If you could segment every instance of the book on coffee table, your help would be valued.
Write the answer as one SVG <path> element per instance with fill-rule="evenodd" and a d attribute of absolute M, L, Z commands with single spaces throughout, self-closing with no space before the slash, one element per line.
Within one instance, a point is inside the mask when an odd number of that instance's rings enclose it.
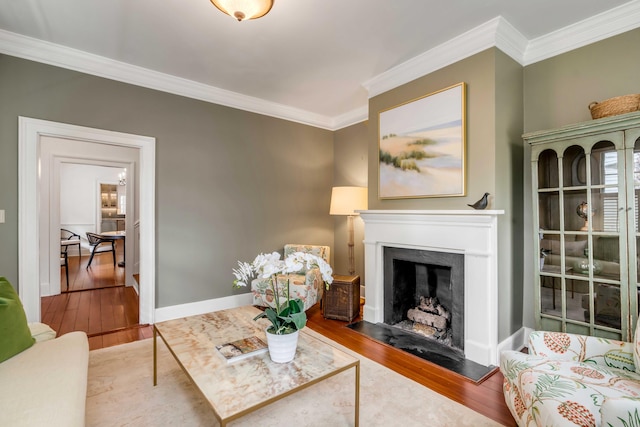
<path fill-rule="evenodd" d="M 264 353 L 268 350 L 267 345 L 263 340 L 255 336 L 250 337 L 246 338 L 215 346 L 218 351 L 228 363 L 237 361 L 260 354 Z"/>

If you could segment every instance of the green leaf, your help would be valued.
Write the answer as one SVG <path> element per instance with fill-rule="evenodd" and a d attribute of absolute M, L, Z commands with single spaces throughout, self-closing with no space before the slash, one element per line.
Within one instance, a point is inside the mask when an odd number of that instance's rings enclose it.
<path fill-rule="evenodd" d="M 304 303 L 299 299 L 294 299 L 296 300 L 291 300 L 289 306 L 292 313 L 303 313 L 304 311 Z"/>
<path fill-rule="evenodd" d="M 307 319 L 306 314 L 307 313 L 302 312 L 300 313 L 294 313 L 290 316 L 295 324 L 297 330 L 298 329 L 299 330 L 305 327 Z"/>
<path fill-rule="evenodd" d="M 576 389 L 576 383 L 573 381 L 566 380 L 558 375 L 553 375 L 544 374 L 539 377 L 536 384 L 534 395 L 538 400 L 555 399 L 563 398 L 574 393 Z"/>
<path fill-rule="evenodd" d="M 624 420 L 623 418 L 619 417 L 618 418 L 622 423 L 623 427 L 640 427 L 640 415 L 638 411 L 638 409 L 636 409 L 634 413 L 629 412 L 627 413 L 628 419 L 629 420 Z M 607 423 L 609 427 L 613 427 L 611 423 Z"/>

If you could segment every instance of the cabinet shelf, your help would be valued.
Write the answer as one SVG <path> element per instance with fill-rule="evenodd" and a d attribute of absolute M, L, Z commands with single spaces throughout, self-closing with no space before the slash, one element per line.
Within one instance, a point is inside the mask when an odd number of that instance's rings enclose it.
<path fill-rule="evenodd" d="M 557 129 L 526 134 L 522 137 L 531 147 L 532 173 L 534 217 L 534 243 L 539 254 L 546 253 L 542 262 L 539 256 L 534 260 L 535 270 L 535 313 L 538 329 L 572 332 L 629 341 L 637 319 L 640 292 L 638 274 L 640 235 L 637 231 L 640 184 L 635 188 L 635 177 L 640 175 L 640 113 L 632 113 L 624 116 L 594 120 Z"/>

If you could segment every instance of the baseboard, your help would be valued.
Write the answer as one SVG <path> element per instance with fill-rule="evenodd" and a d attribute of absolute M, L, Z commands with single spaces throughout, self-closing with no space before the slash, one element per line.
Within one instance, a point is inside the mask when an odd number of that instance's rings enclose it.
<path fill-rule="evenodd" d="M 522 327 L 517 331 L 506 339 L 499 343 L 498 348 L 498 356 L 503 351 L 521 351 L 527 344 L 528 338 L 533 329 L 526 327 Z"/>
<path fill-rule="evenodd" d="M 160 322 L 190 316 L 202 314 L 225 309 L 234 308 L 246 305 L 251 305 L 253 302 L 252 293 L 246 293 L 238 295 L 183 304 L 158 308 L 155 309 L 155 322 Z"/>

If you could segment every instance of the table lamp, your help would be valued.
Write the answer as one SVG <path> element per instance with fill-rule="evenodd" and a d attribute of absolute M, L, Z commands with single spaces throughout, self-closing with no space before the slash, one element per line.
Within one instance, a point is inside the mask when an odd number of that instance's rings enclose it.
<path fill-rule="evenodd" d="M 357 215 L 356 210 L 366 210 L 368 206 L 367 187 L 345 186 L 339 186 L 333 187 L 332 192 L 330 208 L 330 215 L 347 215 L 348 223 L 348 245 L 349 267 L 349 275 L 355 275 L 354 240 L 354 231 L 353 218 Z"/>

